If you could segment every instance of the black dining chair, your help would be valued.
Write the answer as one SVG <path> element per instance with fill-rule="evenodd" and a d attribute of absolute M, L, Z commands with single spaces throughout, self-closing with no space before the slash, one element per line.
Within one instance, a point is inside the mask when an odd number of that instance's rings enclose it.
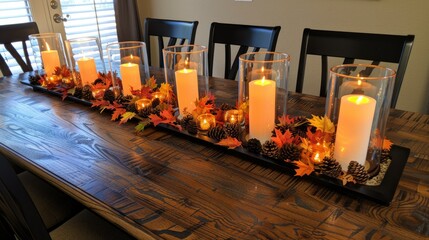
<path fill-rule="evenodd" d="M 225 44 L 225 65 L 224 78 L 234 80 L 236 77 L 238 70 L 239 60 L 239 56 L 247 52 L 248 52 L 250 46 L 252 52 L 258 52 L 261 48 L 267 51 L 275 51 L 277 41 L 281 28 L 280 26 L 276 26 L 272 27 L 268 26 L 258 26 L 235 24 L 213 22 L 210 29 L 208 49 L 208 58 L 209 76 L 213 76 L 213 71 L 215 48 L 216 44 Z M 231 66 L 231 46 L 235 46 L 234 45 L 239 47 L 238 51 L 233 60 Z"/>
<path fill-rule="evenodd" d="M 23 23 L 7 25 L 0 25 L 0 44 L 3 44 L 5 48 L 17 62 L 21 68 L 23 72 L 27 72 L 33 70 L 30 59 L 29 54 L 27 50 L 27 46 L 26 42 L 30 34 L 35 34 L 39 33 L 38 25 L 34 22 L 27 23 Z M 4 58 L 1 54 L 0 56 L 0 70 L 4 76 L 8 76 L 12 75 L 11 71 Z M 21 56 L 17 50 L 11 43 L 20 42 L 23 50 L 24 56 Z"/>
<path fill-rule="evenodd" d="M 411 51 L 414 40 L 414 35 L 394 35 L 350 32 L 319 30 L 305 28 L 303 33 L 296 87 L 296 92 L 302 93 L 303 89 L 307 55 L 320 55 L 322 62 L 322 71 L 320 93 L 319 95 L 325 97 L 327 93 L 327 81 L 329 69 L 328 61 L 328 57 L 335 57 L 344 58 L 343 64 L 349 64 L 354 63 L 355 59 L 372 61 L 372 65 L 378 65 L 382 62 L 397 63 L 396 75 L 391 104 L 392 109 L 396 106 L 397 101 Z"/>
<path fill-rule="evenodd" d="M 111 224 L 88 210 L 77 207 L 71 198 L 34 175 L 26 171 L 17 175 L 8 160 L 4 155 L 0 154 L 0 233 L 1 239 L 9 240 L 10 239 L 42 240 L 71 239 L 89 240 L 100 239 L 134 239 L 129 236 Z M 59 214 L 58 209 L 64 213 Z M 67 218 L 62 218 L 67 215 Z"/>
<path fill-rule="evenodd" d="M 168 41 L 167 46 L 190 44 L 194 44 L 196 32 L 198 25 L 199 21 L 188 21 L 172 20 L 164 19 L 146 18 L 144 25 L 144 41 L 146 45 L 149 65 L 152 66 L 151 61 L 151 48 L 150 37 L 155 36 L 158 41 L 158 49 L 159 65 L 162 69 L 164 66 L 162 50 L 165 47 L 164 40 Z"/>

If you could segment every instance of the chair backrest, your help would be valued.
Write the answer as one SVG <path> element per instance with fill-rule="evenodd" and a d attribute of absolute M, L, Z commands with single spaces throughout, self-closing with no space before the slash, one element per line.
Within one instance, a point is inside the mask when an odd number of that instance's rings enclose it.
<path fill-rule="evenodd" d="M 344 58 L 344 64 L 348 64 L 353 63 L 355 59 L 366 60 L 372 61 L 372 65 L 377 65 L 381 62 L 398 63 L 397 71 L 391 103 L 391 107 L 395 108 L 399 93 L 411 51 L 414 40 L 414 35 L 395 35 L 348 32 L 317 30 L 306 28 L 303 33 L 296 88 L 296 92 L 302 93 L 303 87 L 307 55 L 320 55 L 322 62 L 322 70 L 320 96 L 326 97 L 326 88 L 328 76 L 328 57 L 337 57 Z"/>
<path fill-rule="evenodd" d="M 158 46 L 159 65 L 162 69 L 163 65 L 164 67 L 162 50 L 164 47 L 164 38 L 169 38 L 168 41 L 167 46 L 182 45 L 186 43 L 190 44 L 194 44 L 197 27 L 199 22 L 197 21 L 186 21 L 172 20 L 162 19 L 146 18 L 144 26 L 144 40 L 146 45 L 149 64 L 151 66 L 151 57 L 150 36 L 156 36 L 158 40 Z"/>
<path fill-rule="evenodd" d="M 251 52 L 257 52 L 262 48 L 268 51 L 275 51 L 277 41 L 281 26 L 276 26 L 272 27 L 266 26 L 258 26 L 234 24 L 212 22 L 210 32 L 208 50 L 208 58 L 209 76 L 213 76 L 213 69 L 215 44 L 225 44 L 225 71 L 224 78 L 235 80 L 238 69 L 239 56 L 247 52 L 250 46 L 252 48 Z M 231 45 L 239 46 L 238 52 L 234 58 L 232 65 L 231 64 Z"/>
<path fill-rule="evenodd" d="M 8 161 L 10 161 L 0 153 L 0 218 L 2 218 L 2 223 L 7 225 L 6 227 L 12 231 L 18 236 L 18 239 L 32 239 L 49 240 L 51 239 L 42 219 L 37 210 L 33 202 Z"/>
<path fill-rule="evenodd" d="M 33 69 L 30 61 L 26 43 L 30 34 L 35 34 L 39 33 L 38 27 L 35 22 L 31 22 L 27 23 L 22 23 L 18 24 L 4 25 L 0 26 L 0 44 L 4 45 L 6 50 L 10 53 L 19 65 L 24 72 L 32 71 Z M 0 54 L 0 70 L 4 76 L 8 76 L 12 75 L 11 71 L 4 58 Z M 15 42 L 21 42 L 24 53 L 24 57 L 20 55 L 12 44 Z M 23 57 L 26 58 L 24 62 Z"/>

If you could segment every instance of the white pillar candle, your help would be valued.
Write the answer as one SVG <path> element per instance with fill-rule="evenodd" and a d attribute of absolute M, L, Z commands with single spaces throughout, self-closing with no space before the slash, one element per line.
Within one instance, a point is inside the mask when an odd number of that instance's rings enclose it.
<path fill-rule="evenodd" d="M 271 133 L 274 128 L 275 122 L 275 110 L 276 88 L 276 82 L 272 80 L 268 80 L 264 78 L 256 80 L 249 82 L 249 132 L 250 138 L 257 138 L 263 143 L 271 138 Z"/>
<path fill-rule="evenodd" d="M 195 101 L 197 101 L 199 97 L 198 92 L 198 80 L 197 71 L 193 69 L 188 69 L 184 68 L 175 72 L 176 85 L 178 102 L 180 115 L 184 115 L 184 110 L 190 113 L 195 109 Z"/>
<path fill-rule="evenodd" d="M 376 105 L 376 100 L 370 97 L 362 95 L 346 95 L 341 98 L 341 103 L 339 112 L 339 116 L 336 134 L 334 157 L 341 165 L 343 170 L 346 170 L 351 161 L 356 161 L 360 164 L 364 165 L 366 160 L 370 137 L 372 124 Z"/>
<path fill-rule="evenodd" d="M 41 56 L 44 68 L 47 75 L 47 76 L 51 76 L 55 72 L 55 68 L 61 66 L 59 57 L 58 52 L 57 50 L 49 50 L 49 49 L 45 51 L 41 51 Z"/>
<path fill-rule="evenodd" d="M 79 69 L 82 85 L 88 85 L 95 81 L 96 80 L 98 76 L 96 68 L 95 61 L 93 58 L 89 58 L 83 57 L 79 59 L 78 58 L 77 62 Z"/>
<path fill-rule="evenodd" d="M 131 95 L 131 88 L 133 88 L 133 90 L 140 90 L 141 88 L 140 72 L 138 64 L 130 63 L 125 63 L 120 65 L 120 71 L 122 80 L 123 94 L 124 95 Z"/>

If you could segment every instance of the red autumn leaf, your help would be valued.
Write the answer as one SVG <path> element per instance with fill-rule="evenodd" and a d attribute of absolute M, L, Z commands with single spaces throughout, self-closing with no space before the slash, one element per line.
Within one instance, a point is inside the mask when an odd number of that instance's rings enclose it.
<path fill-rule="evenodd" d="M 110 105 L 109 101 L 103 100 L 95 100 L 93 101 L 92 102 L 92 106 L 90 107 L 105 107 L 109 105 Z"/>
<path fill-rule="evenodd" d="M 68 90 L 65 88 L 63 88 L 62 91 L 62 98 L 63 102 L 68 95 Z"/>
<path fill-rule="evenodd" d="M 291 118 L 290 119 L 289 115 L 284 115 L 278 118 L 278 119 L 281 125 L 288 125 L 294 123 L 295 119 L 293 117 Z"/>
<path fill-rule="evenodd" d="M 310 175 L 314 170 L 314 166 L 310 164 L 307 164 L 301 161 L 298 161 L 295 163 L 298 168 L 299 169 L 295 169 L 296 173 L 295 176 L 299 176 Z"/>
<path fill-rule="evenodd" d="M 116 108 L 112 115 L 112 116 L 111 120 L 113 121 L 117 120 L 120 116 L 126 112 L 126 109 L 124 108 Z"/>
<path fill-rule="evenodd" d="M 222 146 L 228 147 L 228 149 L 235 149 L 237 147 L 241 146 L 241 142 L 236 139 L 237 138 L 228 137 L 225 139 L 223 139 L 217 143 L 215 144 Z"/>
<path fill-rule="evenodd" d="M 150 114 L 149 117 L 151 120 L 151 121 L 154 125 L 155 126 L 156 126 L 161 123 L 163 123 L 164 119 L 163 119 L 157 115 L 155 114 Z"/>
<path fill-rule="evenodd" d="M 276 136 L 271 138 L 276 144 L 280 149 L 284 144 L 288 144 L 293 142 L 294 141 L 294 137 L 293 137 L 291 132 L 288 129 L 283 135 L 282 132 L 280 130 L 276 129 L 275 128 L 275 132 Z"/>

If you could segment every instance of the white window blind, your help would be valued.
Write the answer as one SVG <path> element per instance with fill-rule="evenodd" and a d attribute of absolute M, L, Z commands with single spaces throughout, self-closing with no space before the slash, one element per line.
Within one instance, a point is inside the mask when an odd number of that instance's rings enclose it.
<path fill-rule="evenodd" d="M 29 22 L 33 21 L 32 18 L 31 11 L 28 0 L 0 0 L 0 25 L 5 25 L 12 24 Z M 10 69 L 13 74 L 20 73 L 22 72 L 21 68 L 15 60 L 4 47 L 3 45 L 0 45 L 0 53 L 3 57 L 7 63 Z M 13 45 L 22 57 L 24 55 L 21 43 L 13 44 Z M 32 55 L 31 47 L 29 41 L 27 41 L 27 45 L 30 56 Z M 8 34 L 6 33 L 0 33 L 1 34 Z M 35 66 L 33 63 L 33 69 Z M 34 63 L 34 61 L 31 62 Z"/>
<path fill-rule="evenodd" d="M 70 39 L 84 37 L 99 37 L 103 50 L 103 57 L 107 60 L 106 47 L 107 44 L 118 41 L 117 36 L 115 16 L 113 0 L 62 0 L 61 3 L 63 15 L 69 15 L 68 20 L 64 24 L 67 39 Z"/>

